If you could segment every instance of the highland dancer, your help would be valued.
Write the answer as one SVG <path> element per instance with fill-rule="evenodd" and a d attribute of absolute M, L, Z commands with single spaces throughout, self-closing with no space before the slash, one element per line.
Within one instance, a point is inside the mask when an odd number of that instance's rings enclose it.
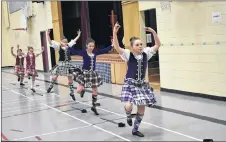
<path fill-rule="evenodd" d="M 58 76 L 63 76 L 68 77 L 68 82 L 70 93 L 70 95 L 74 101 L 76 100 L 74 95 L 73 82 L 73 77 L 72 73 L 74 72 L 79 73 L 82 71 L 79 68 L 73 65 L 72 66 L 71 57 L 71 52 L 76 49 L 73 49 L 72 46 L 76 44 L 76 42 L 79 38 L 81 34 L 81 33 L 80 29 L 77 33 L 78 34 L 76 38 L 72 40 L 68 43 L 68 40 L 64 37 L 62 38 L 60 43 L 57 42 L 53 40 L 51 40 L 49 34 L 50 34 L 50 30 L 48 30 L 48 41 L 52 48 L 59 51 L 59 60 L 58 65 L 57 65 L 50 70 L 50 71 L 52 75 L 52 80 L 50 85 L 47 91 L 49 93 L 53 87 L 57 80 Z"/>
<path fill-rule="evenodd" d="M 133 36 L 130 40 L 130 44 L 132 51 L 125 49 L 120 48 L 118 42 L 117 33 L 120 27 L 120 26 L 117 22 L 114 27 L 113 34 L 113 41 L 114 47 L 116 50 L 120 55 L 123 60 L 127 62 L 128 68 L 127 73 L 125 77 L 124 83 L 122 87 L 121 97 L 121 101 L 126 103 L 125 104 L 125 109 L 127 117 L 127 121 L 128 125 L 132 126 L 132 115 L 131 117 L 132 108 L 133 104 L 137 105 L 138 109 L 136 117 L 134 123 L 132 134 L 140 137 L 144 137 L 144 135 L 140 132 L 138 130 L 140 124 L 144 115 L 145 110 L 145 106 L 150 106 L 155 104 L 156 103 L 156 99 L 152 90 L 150 86 L 149 87 L 149 83 L 145 82 L 145 77 L 148 61 L 156 52 L 159 48 L 161 44 L 159 39 L 156 33 L 153 29 L 149 28 L 145 28 L 145 30 L 152 33 L 154 37 L 155 43 L 156 44 L 152 47 L 148 47 L 144 48 L 142 46 L 142 41 L 138 38 Z"/>

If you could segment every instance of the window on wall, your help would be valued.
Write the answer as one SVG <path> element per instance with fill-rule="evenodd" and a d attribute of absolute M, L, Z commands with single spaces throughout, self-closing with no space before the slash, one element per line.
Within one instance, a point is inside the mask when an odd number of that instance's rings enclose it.
<path fill-rule="evenodd" d="M 10 14 L 15 12 L 21 9 L 21 7 L 25 6 L 27 2 L 26 1 L 22 2 L 24 1 L 12 1 L 8 2 L 9 4 L 9 8 Z"/>

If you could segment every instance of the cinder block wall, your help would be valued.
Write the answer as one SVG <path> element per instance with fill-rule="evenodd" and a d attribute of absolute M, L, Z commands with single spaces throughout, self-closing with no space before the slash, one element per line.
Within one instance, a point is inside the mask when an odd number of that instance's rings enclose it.
<path fill-rule="evenodd" d="M 184 91 L 221 96 L 226 96 L 226 46 L 226 2 L 179 2 L 175 1 L 171 2 L 171 11 L 161 11 L 160 2 L 139 1 L 139 10 L 142 15 L 143 11 L 149 9 L 156 8 L 158 33 L 159 36 L 163 45 L 160 50 L 159 54 L 160 58 L 160 67 L 161 87 L 164 88 Z M 220 23 L 212 23 L 212 12 L 221 12 L 222 22 Z M 143 15 L 141 17 L 141 25 L 143 22 Z M 220 42 L 220 45 L 215 43 Z"/>

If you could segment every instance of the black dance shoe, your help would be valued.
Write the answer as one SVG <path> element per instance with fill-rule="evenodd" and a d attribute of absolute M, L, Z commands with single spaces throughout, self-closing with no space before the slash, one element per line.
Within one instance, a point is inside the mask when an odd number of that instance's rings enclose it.
<path fill-rule="evenodd" d="M 144 137 L 144 136 L 141 132 L 137 131 L 131 133 L 134 135 L 140 137 Z"/>
<path fill-rule="evenodd" d="M 132 126 L 132 118 L 127 118 L 127 124 L 130 126 Z"/>
<path fill-rule="evenodd" d="M 75 101 L 76 101 L 75 97 L 73 93 L 70 93 L 71 98 Z"/>
<path fill-rule="evenodd" d="M 83 98 L 85 93 L 85 90 L 82 90 L 80 94 L 80 97 Z"/>
<path fill-rule="evenodd" d="M 53 87 L 50 86 L 47 90 L 47 93 L 51 93 L 49 92 L 51 91 Z"/>
<path fill-rule="evenodd" d="M 97 108 L 93 106 L 92 108 L 91 106 L 91 110 L 96 114 L 94 115 L 99 115 L 99 114 L 96 109 Z"/>
<path fill-rule="evenodd" d="M 30 89 L 34 92 L 36 92 L 34 88 L 32 88 Z"/>
<path fill-rule="evenodd" d="M 20 86 L 24 86 L 26 84 L 20 83 Z"/>

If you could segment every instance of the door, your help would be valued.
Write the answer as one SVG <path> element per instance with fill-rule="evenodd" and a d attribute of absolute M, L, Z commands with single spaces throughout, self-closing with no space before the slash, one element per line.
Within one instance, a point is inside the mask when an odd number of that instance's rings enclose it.
<path fill-rule="evenodd" d="M 160 78 L 159 61 L 159 55 L 158 50 L 155 55 L 149 60 L 148 64 L 148 68 L 149 80 L 151 84 L 151 86 L 155 89 L 159 90 L 160 88 Z M 150 27 L 156 31 L 157 33 L 157 24 L 156 13 L 156 9 L 151 9 L 144 12 L 145 16 L 145 25 L 146 27 Z M 153 34 L 151 34 L 151 43 L 147 43 L 147 46 L 151 47 L 155 45 Z"/>
<path fill-rule="evenodd" d="M 42 31 L 41 33 L 40 31 L 41 41 L 41 47 L 44 47 L 44 51 L 42 55 L 43 61 L 43 66 L 44 72 L 48 72 L 49 70 L 48 54 L 47 43 L 46 35 L 46 31 Z"/>

